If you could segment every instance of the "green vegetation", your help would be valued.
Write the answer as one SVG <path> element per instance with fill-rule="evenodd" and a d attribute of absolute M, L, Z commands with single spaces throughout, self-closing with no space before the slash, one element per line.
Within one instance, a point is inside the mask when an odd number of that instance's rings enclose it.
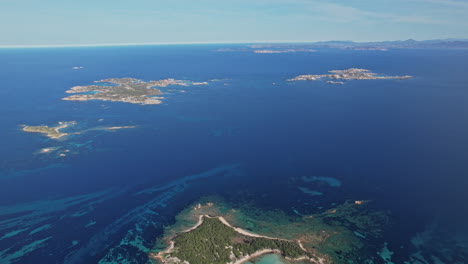
<path fill-rule="evenodd" d="M 289 259 L 299 259 L 306 258 L 296 263 L 315 263 L 334 264 L 367 263 L 375 258 L 375 254 L 381 250 L 381 244 L 374 241 L 382 241 L 382 235 L 391 222 L 388 213 L 374 209 L 368 206 L 368 201 L 359 200 L 346 202 L 313 214 L 291 215 L 279 210 L 263 210 L 255 207 L 245 202 L 234 206 L 216 197 L 208 197 L 182 211 L 176 218 L 176 223 L 166 228 L 163 238 L 159 240 L 150 256 L 154 263 L 177 264 L 187 261 L 191 264 L 202 263 L 234 263 L 246 256 L 264 249 L 275 250 L 275 254 L 280 254 Z M 207 216 L 201 225 L 194 229 L 190 229 L 199 219 L 201 215 Z M 173 242 L 173 248 L 167 248 L 167 241 Z M 219 217 L 224 219 L 231 225 L 225 225 Z M 252 233 L 261 234 L 266 237 L 258 237 Z M 240 230 L 253 230 L 250 234 Z"/>
<path fill-rule="evenodd" d="M 246 236 L 237 232 L 232 228 L 225 225 L 217 218 L 211 218 L 205 217 L 202 224 L 189 232 L 179 234 L 173 239 L 174 245 L 174 249 L 163 258 L 178 258 L 180 262 L 187 261 L 191 264 L 224 264 L 232 262 L 231 256 L 234 255 L 236 260 L 248 255 L 250 255 L 260 250 L 270 249 L 280 251 L 284 257 L 293 258 L 299 258 L 307 255 L 307 252 L 301 249 L 297 242 L 285 240 Z"/>

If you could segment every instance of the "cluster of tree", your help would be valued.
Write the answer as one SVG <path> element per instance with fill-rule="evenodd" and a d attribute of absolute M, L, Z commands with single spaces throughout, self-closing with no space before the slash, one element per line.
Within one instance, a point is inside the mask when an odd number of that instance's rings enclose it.
<path fill-rule="evenodd" d="M 192 264 L 204 264 L 208 263 L 217 264 L 225 264 L 231 262 L 231 252 L 239 259 L 243 256 L 252 254 L 257 251 L 267 249 L 278 249 L 285 257 L 296 258 L 303 256 L 306 254 L 299 246 L 296 242 L 276 239 L 258 238 L 244 236 L 236 232 L 231 228 L 225 225 L 217 218 L 205 218 L 202 224 L 195 229 L 189 232 L 180 234 L 174 238 L 175 246 L 174 251 L 171 255 L 178 258 L 183 261 L 187 261 Z"/>

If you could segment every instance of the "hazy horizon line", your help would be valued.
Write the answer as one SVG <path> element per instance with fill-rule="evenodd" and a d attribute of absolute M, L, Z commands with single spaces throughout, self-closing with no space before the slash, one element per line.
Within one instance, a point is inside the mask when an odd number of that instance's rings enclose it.
<path fill-rule="evenodd" d="M 120 46 L 140 46 L 173 45 L 182 45 L 211 44 L 238 44 L 271 43 L 300 43 L 298 42 L 142 42 L 140 43 L 106 43 L 84 44 L 40 44 L 26 45 L 22 44 L 18 45 L 0 45 L 0 48 L 48 48 L 55 47 L 59 48 L 64 47 L 62 48 L 69 47 L 97 47 Z M 308 42 L 303 42 L 306 43 Z"/>
<path fill-rule="evenodd" d="M 319 41 L 243 41 L 235 42 L 237 41 L 214 42 L 152 42 L 130 43 L 106 43 L 84 44 L 36 44 L 26 45 L 22 44 L 16 45 L 0 45 L 0 49 L 15 48 L 62 48 L 85 47 L 107 47 L 130 46 L 146 46 L 169 45 L 199 45 L 222 44 L 302 44 L 307 43 L 332 42 L 334 41 L 339 42 L 345 42 L 366 43 L 373 42 L 402 41 L 406 40 L 393 40 L 371 41 L 364 41 L 342 40 L 321 40 Z M 435 39 L 415 40 L 418 41 L 443 40 L 464 40 L 468 41 L 468 39 L 460 38 L 446 38 L 444 39 Z"/>

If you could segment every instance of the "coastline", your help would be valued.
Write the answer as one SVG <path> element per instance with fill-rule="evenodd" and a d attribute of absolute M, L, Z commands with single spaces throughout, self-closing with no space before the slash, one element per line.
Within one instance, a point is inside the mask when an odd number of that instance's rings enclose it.
<path fill-rule="evenodd" d="M 52 139 L 59 139 L 63 137 L 67 136 L 71 133 L 63 133 L 59 131 L 62 129 L 67 128 L 71 126 L 76 124 L 76 121 L 71 121 L 67 122 L 61 122 L 57 123 L 60 125 L 54 127 L 44 126 L 33 126 L 21 125 L 22 127 L 22 131 L 30 133 L 38 133 L 43 134 L 49 138 Z M 49 131 L 52 130 L 53 132 Z"/>
<path fill-rule="evenodd" d="M 253 253 L 253 254 L 245 256 L 235 262 L 228 263 L 231 264 L 242 264 L 248 261 L 266 254 L 274 253 L 275 254 L 280 254 L 282 253 L 278 250 L 270 249 L 264 249 Z"/>
<path fill-rule="evenodd" d="M 264 236 L 262 235 L 254 234 L 241 228 L 235 227 L 230 224 L 224 217 L 220 216 L 211 216 L 202 214 L 198 216 L 198 220 L 195 225 L 178 233 L 179 234 L 191 232 L 203 224 L 204 218 L 215 218 L 220 219 L 221 223 L 232 229 L 236 232 L 242 235 L 247 236 L 258 238 L 262 238 L 274 240 L 279 240 L 291 242 L 296 242 L 299 246 L 304 252 L 308 252 L 302 244 L 300 240 L 296 240 L 296 241 L 273 237 Z M 282 252 L 277 249 L 263 249 L 253 253 L 249 255 L 244 256 L 238 260 L 232 261 L 225 264 L 242 264 L 248 261 L 266 254 L 274 253 L 275 254 L 281 254 Z M 170 263 L 165 260 L 164 255 L 172 252 L 175 247 L 174 241 L 168 240 L 169 246 L 165 250 L 161 251 L 156 254 L 152 253 L 149 254 L 149 258 L 159 261 L 161 263 Z M 305 256 L 293 259 L 285 257 L 288 261 L 303 261 L 305 260 L 317 264 L 324 264 L 324 260 L 320 258 L 315 259 Z M 178 235 L 176 233 L 171 239 Z M 175 259 L 175 261 L 180 261 L 179 259 Z M 172 257 L 170 260 L 174 260 Z"/>

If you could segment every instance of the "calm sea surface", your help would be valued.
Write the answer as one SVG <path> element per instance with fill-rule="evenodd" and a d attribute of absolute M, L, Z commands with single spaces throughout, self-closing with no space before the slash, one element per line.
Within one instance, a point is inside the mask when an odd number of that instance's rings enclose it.
<path fill-rule="evenodd" d="M 283 210 L 290 214 L 314 213 L 347 200 L 372 200 L 372 206 L 389 212 L 394 220 L 383 240 L 393 254 L 391 260 L 375 263 L 418 263 L 413 259 L 417 251 L 429 263 L 448 263 L 450 258 L 466 263 L 468 239 L 468 130 L 468 51 L 421 50 L 357 51 L 322 49 L 312 53 L 258 54 L 247 52 L 216 52 L 217 48 L 234 48 L 238 46 L 193 45 L 189 46 L 159 46 L 24 49 L 0 49 L 0 263 L 145 263 L 147 250 L 151 248 L 165 225 L 172 224 L 177 213 L 203 196 L 217 195 L 234 202 L 250 202 L 259 208 Z M 99 101 L 77 102 L 60 100 L 71 86 L 92 84 L 97 79 L 131 77 L 146 81 L 171 78 L 195 81 L 210 81 L 207 86 L 165 87 L 163 104 L 146 106 Z M 323 82 L 289 82 L 285 80 L 301 74 L 322 74 L 333 69 L 362 68 L 389 75 L 412 75 L 416 78 L 401 81 L 387 80 L 350 81 L 343 85 L 330 85 Z M 60 121 L 76 121 L 75 131 L 104 126 L 138 126 L 114 132 L 93 130 L 58 141 L 22 131 L 20 125 L 55 125 Z M 340 187 L 314 186 L 323 195 L 311 195 L 301 191 L 295 179 L 304 176 L 335 178 L 342 183 Z M 38 150 L 47 147 L 69 150 L 66 157 L 50 154 L 37 154 Z M 74 71 L 73 66 L 85 67 Z"/>

